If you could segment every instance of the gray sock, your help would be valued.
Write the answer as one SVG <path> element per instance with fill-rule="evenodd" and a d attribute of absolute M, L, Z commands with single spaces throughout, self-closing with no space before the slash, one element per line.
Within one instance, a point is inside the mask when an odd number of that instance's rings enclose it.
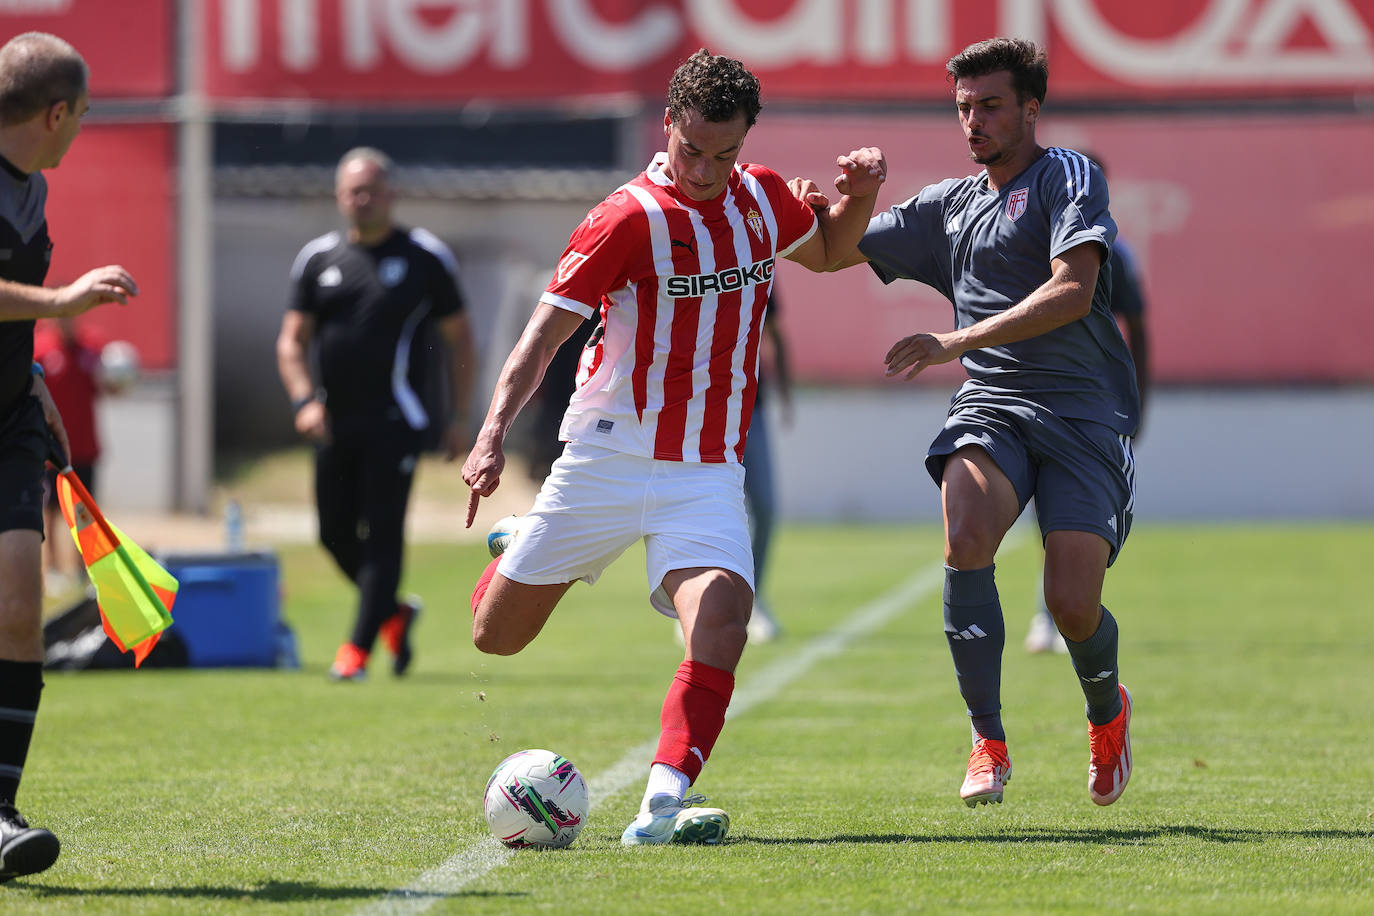
<path fill-rule="evenodd" d="M 1086 699 L 1086 711 L 1089 721 L 1095 725 L 1103 725 L 1115 718 L 1122 709 L 1117 668 L 1118 630 L 1116 620 L 1104 606 L 1099 627 L 1091 637 L 1081 642 L 1065 639 L 1070 657 Z"/>
<path fill-rule="evenodd" d="M 978 570 L 962 571 L 945 566 L 944 611 L 945 629 L 960 690 L 976 733 L 984 738 L 1006 740 L 1000 715 L 1001 658 L 1005 640 L 1005 626 L 994 578 L 995 565 Z"/>

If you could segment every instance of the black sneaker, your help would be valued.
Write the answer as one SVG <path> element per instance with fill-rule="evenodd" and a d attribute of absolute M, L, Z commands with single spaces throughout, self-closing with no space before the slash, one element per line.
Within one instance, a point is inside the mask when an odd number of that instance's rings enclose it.
<path fill-rule="evenodd" d="M 0 884 L 16 877 L 37 873 L 45 870 L 56 862 L 61 846 L 54 834 L 44 828 L 32 828 L 12 804 L 0 801 Z"/>

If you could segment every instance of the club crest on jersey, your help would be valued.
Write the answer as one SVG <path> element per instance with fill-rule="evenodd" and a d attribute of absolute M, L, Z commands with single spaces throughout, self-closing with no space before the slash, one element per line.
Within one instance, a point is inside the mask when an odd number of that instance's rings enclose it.
<path fill-rule="evenodd" d="M 557 269 L 557 277 L 560 283 L 566 281 L 582 262 L 588 259 L 589 256 L 575 251 L 569 251 L 559 263 Z"/>
<path fill-rule="evenodd" d="M 380 261 L 378 267 L 378 276 L 381 283 L 388 288 L 397 286 L 405 279 L 408 269 L 406 260 L 399 257 L 387 257 Z"/>
<path fill-rule="evenodd" d="M 320 287 L 328 288 L 340 286 L 343 280 L 341 269 L 336 265 L 332 265 L 320 273 L 317 282 Z"/>
<path fill-rule="evenodd" d="M 1022 188 L 1014 191 L 1009 195 L 1005 211 L 1006 215 L 1010 220 L 1015 221 L 1026 211 L 1028 199 L 1028 188 Z"/>
<path fill-rule="evenodd" d="M 763 231 L 764 225 L 762 216 L 757 210 L 751 208 L 746 215 L 746 223 L 759 241 L 763 242 Z"/>
<path fill-rule="evenodd" d="M 773 275 L 774 259 L 770 257 L 747 266 L 726 268 L 717 272 L 692 275 L 673 275 L 666 278 L 665 287 L 667 295 L 672 298 L 684 298 L 701 297 L 709 294 L 736 291 L 748 286 L 769 281 Z"/>

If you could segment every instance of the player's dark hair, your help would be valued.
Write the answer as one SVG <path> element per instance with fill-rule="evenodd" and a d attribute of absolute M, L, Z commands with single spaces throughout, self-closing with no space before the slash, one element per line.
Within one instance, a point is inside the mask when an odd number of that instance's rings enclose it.
<path fill-rule="evenodd" d="M 696 110 L 709 122 L 731 121 L 738 113 L 744 113 L 748 128 L 753 126 L 761 109 L 759 81 L 739 60 L 713 55 L 703 47 L 677 68 L 670 80 L 668 92 L 668 109 L 673 122 L 680 122 L 688 109 Z"/>
<path fill-rule="evenodd" d="M 66 41 L 54 35 L 40 32 L 26 32 L 13 38 L 0 48 L 0 125 L 20 124 L 45 111 L 58 101 L 65 101 L 70 109 L 74 109 L 81 94 L 87 90 L 89 75 L 87 66 L 80 54 Z"/>
<path fill-rule="evenodd" d="M 1019 104 L 1024 104 L 1032 97 L 1042 104 L 1047 94 L 1048 76 L 1048 62 L 1044 51 L 1032 41 L 1001 37 L 984 40 L 970 45 L 947 62 L 947 73 L 952 80 L 982 76 L 1001 71 L 1009 71 Z"/>

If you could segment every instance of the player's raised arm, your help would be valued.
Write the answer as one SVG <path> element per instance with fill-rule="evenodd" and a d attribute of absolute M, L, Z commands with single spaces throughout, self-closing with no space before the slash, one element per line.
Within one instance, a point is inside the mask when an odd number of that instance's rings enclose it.
<path fill-rule="evenodd" d="M 882 151 L 875 147 L 866 147 L 837 158 L 836 163 L 841 170 L 833 182 L 841 197 L 834 203 L 809 179 L 793 179 L 788 185 L 794 196 L 815 209 L 820 228 L 813 236 L 785 257 L 818 272 L 834 270 L 865 261 L 857 249 L 873 212 L 878 192 L 886 178 L 887 167 Z"/>

